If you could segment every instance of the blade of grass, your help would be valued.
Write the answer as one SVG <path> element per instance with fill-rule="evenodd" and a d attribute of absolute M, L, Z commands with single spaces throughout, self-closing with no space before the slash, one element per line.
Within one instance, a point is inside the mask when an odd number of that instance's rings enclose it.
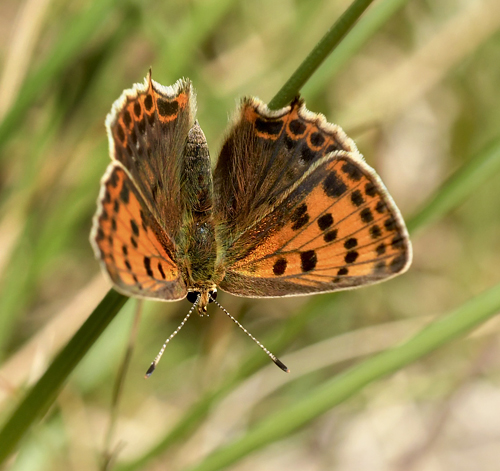
<path fill-rule="evenodd" d="M 477 189 L 491 176 L 500 171 L 500 138 L 496 140 L 475 156 L 460 168 L 450 177 L 440 187 L 429 199 L 416 214 L 407 221 L 408 230 L 412 233 L 438 219 L 460 204 L 467 196 Z"/>
<path fill-rule="evenodd" d="M 299 92 L 302 87 L 331 52 L 342 40 L 363 13 L 374 0 L 355 0 L 345 12 L 334 24 L 283 86 L 273 99 L 268 103 L 269 109 L 278 109 L 290 103 Z"/>
<path fill-rule="evenodd" d="M 476 327 L 498 313 L 500 309 L 500 283 L 489 290 L 470 300 L 443 318 L 430 324 L 404 344 L 377 355 L 335 377 L 308 393 L 306 397 L 271 414 L 255 426 L 243 437 L 212 453 L 199 464 L 193 467 L 188 471 L 215 471 L 229 466 L 252 452 L 289 435 L 350 397 L 370 383 L 397 371 L 457 338 L 471 331 Z"/>
<path fill-rule="evenodd" d="M 128 373 L 134 350 L 142 312 L 143 300 L 139 299 L 136 302 L 134 318 L 124 356 L 121 364 L 118 370 L 112 393 L 111 407 L 108 427 L 105 435 L 104 446 L 101 458 L 101 470 L 104 471 L 112 469 L 118 449 L 113 447 L 112 443 L 113 441 L 119 415 L 119 408 L 125 384 L 127 373 Z"/>
<path fill-rule="evenodd" d="M 46 372 L 30 390 L 6 422 L 0 431 L 0 463 L 1 465 L 14 450 L 24 435 L 35 422 L 46 413 L 54 401 L 69 375 L 119 311 L 128 298 L 111 289 L 87 320 L 63 349 L 51 363 Z"/>

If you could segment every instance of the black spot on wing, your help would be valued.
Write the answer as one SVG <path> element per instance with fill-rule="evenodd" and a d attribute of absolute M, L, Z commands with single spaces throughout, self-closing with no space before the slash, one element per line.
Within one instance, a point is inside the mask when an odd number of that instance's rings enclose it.
<path fill-rule="evenodd" d="M 118 176 L 116 171 L 113 171 L 110 177 L 109 182 L 110 183 L 112 187 L 116 188 L 119 180 Z"/>
<path fill-rule="evenodd" d="M 117 123 L 116 128 L 117 133 L 119 140 L 123 143 L 125 140 L 125 134 L 123 129 L 120 123 Z"/>
<path fill-rule="evenodd" d="M 376 188 L 373 182 L 367 182 L 365 186 L 365 194 L 368 196 L 372 197 L 376 196 L 377 193 Z"/>
<path fill-rule="evenodd" d="M 130 221 L 131 228 L 133 233 L 136 237 L 139 236 L 139 229 L 136 223 L 132 218 Z"/>
<path fill-rule="evenodd" d="M 396 273 L 402 270 L 406 263 L 406 258 L 405 254 L 400 254 L 391 261 L 389 265 L 389 269 L 392 273 Z"/>
<path fill-rule="evenodd" d="M 158 112 L 162 117 L 169 117 L 174 115 L 178 113 L 179 105 L 177 101 L 171 101 L 165 100 L 161 98 L 158 98 L 157 102 Z"/>
<path fill-rule="evenodd" d="M 370 234 L 373 239 L 375 239 L 381 237 L 382 233 L 382 232 L 379 226 L 378 225 L 374 225 L 370 227 Z"/>
<path fill-rule="evenodd" d="M 344 243 L 344 247 L 347 249 L 351 249 L 357 246 L 358 244 L 357 239 L 355 238 L 348 238 Z"/>
<path fill-rule="evenodd" d="M 289 127 L 291 133 L 298 136 L 304 133 L 306 129 L 306 125 L 300 121 L 296 119 L 295 119 L 290 122 Z"/>
<path fill-rule="evenodd" d="M 395 219 L 392 217 L 391 217 L 384 221 L 384 226 L 387 231 L 392 231 L 396 230 L 396 226 L 397 227 Z"/>
<path fill-rule="evenodd" d="M 147 111 L 151 111 L 152 105 L 153 107 L 153 102 L 151 94 L 148 94 L 145 99 L 144 101 L 144 105 L 145 105 Z"/>
<path fill-rule="evenodd" d="M 324 234 L 323 238 L 325 242 L 329 243 L 334 241 L 337 237 L 338 233 L 338 229 L 334 229 Z"/>
<path fill-rule="evenodd" d="M 167 278 L 166 277 L 161 262 L 158 262 L 158 269 L 163 279 Z"/>
<path fill-rule="evenodd" d="M 362 177 L 362 173 L 360 169 L 356 165 L 351 162 L 348 162 L 348 161 L 343 164 L 341 168 L 344 173 L 352 180 L 355 181 L 359 181 Z"/>
<path fill-rule="evenodd" d="M 310 147 L 305 143 L 304 142 L 300 148 L 301 158 L 304 162 L 308 163 L 312 161 L 317 157 L 318 153 L 310 149 Z"/>
<path fill-rule="evenodd" d="M 342 195 L 347 190 L 347 186 L 339 176 L 335 170 L 332 170 L 326 177 L 323 181 L 323 188 L 327 196 L 332 197 L 338 197 Z"/>
<path fill-rule="evenodd" d="M 364 202 L 364 199 L 362 195 L 360 190 L 356 190 L 351 193 L 351 200 L 353 204 L 357 207 L 361 206 Z"/>
<path fill-rule="evenodd" d="M 278 135 L 281 133 L 283 126 L 283 121 L 272 120 L 267 121 L 261 118 L 257 118 L 255 122 L 255 126 L 257 131 L 271 135 Z"/>
<path fill-rule="evenodd" d="M 400 249 L 403 248 L 405 240 L 399 235 L 395 235 L 397 236 L 394 236 L 391 242 L 391 246 L 396 249 Z"/>
<path fill-rule="evenodd" d="M 317 256 L 315 251 L 313 250 L 308 250 L 310 251 L 303 252 L 300 254 L 301 262 L 301 267 L 303 272 L 307 272 L 312 270 L 316 267 L 317 261 Z"/>
<path fill-rule="evenodd" d="M 140 117 L 141 113 L 141 106 L 139 102 L 136 102 L 134 105 L 134 114 L 137 116 L 135 117 Z"/>
<path fill-rule="evenodd" d="M 324 136 L 320 133 L 319 132 L 315 132 L 311 134 L 310 139 L 312 145 L 316 147 L 320 147 L 324 142 L 325 140 Z"/>
<path fill-rule="evenodd" d="M 131 122 L 132 124 L 132 119 L 128 110 L 125 110 L 123 116 L 123 120 L 127 127 L 130 127 Z"/>
<path fill-rule="evenodd" d="M 332 226 L 333 222 L 333 217 L 331 213 L 327 213 L 320 217 L 319 217 L 317 221 L 319 229 L 323 231 L 327 229 Z"/>
<path fill-rule="evenodd" d="M 367 223 L 369 223 L 373 221 L 373 215 L 370 209 L 368 208 L 364 208 L 360 213 L 360 215 L 362 222 Z"/>
<path fill-rule="evenodd" d="M 277 276 L 283 275 L 285 273 L 287 265 L 287 260 L 284 258 L 280 258 L 274 263 L 273 268 L 273 273 Z"/>
<path fill-rule="evenodd" d="M 145 256 L 143 260 L 144 264 L 144 266 L 149 277 L 154 277 L 153 270 L 152 272 L 151 265 L 151 260 L 150 258 Z"/>
<path fill-rule="evenodd" d="M 301 228 L 306 225 L 309 221 L 309 216 L 307 213 L 307 204 L 303 203 L 295 209 L 293 213 L 291 219 L 292 224 L 293 222 L 292 229 L 297 230 Z"/>
<path fill-rule="evenodd" d="M 356 251 L 349 251 L 345 256 L 344 258 L 346 263 L 351 263 L 355 262 L 359 255 L 360 254 Z"/>
<path fill-rule="evenodd" d="M 128 186 L 125 184 L 124 183 L 121 189 L 119 197 L 123 203 L 128 204 L 129 202 L 129 198 L 130 192 Z"/>

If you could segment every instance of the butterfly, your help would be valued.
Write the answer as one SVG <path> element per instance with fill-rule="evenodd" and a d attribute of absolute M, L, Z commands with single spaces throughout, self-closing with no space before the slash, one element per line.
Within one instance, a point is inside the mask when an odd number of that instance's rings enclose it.
<path fill-rule="evenodd" d="M 411 245 L 403 218 L 376 172 L 366 164 L 354 143 L 339 126 L 327 122 L 324 116 L 307 110 L 303 100 L 299 98 L 280 110 L 271 110 L 257 98 L 243 98 L 229 128 L 213 174 L 207 142 L 199 123 L 195 120 L 196 96 L 189 79 L 180 79 L 172 86 L 163 86 L 152 80 L 150 71 L 143 83 L 125 91 L 114 103 L 106 121 L 111 161 L 103 177 L 90 239 L 97 258 L 116 289 L 124 295 L 166 301 L 188 298 L 202 316 L 216 296 L 217 288 L 237 296 L 256 297 L 283 297 L 344 290 L 383 281 L 405 272 L 411 263 Z"/>

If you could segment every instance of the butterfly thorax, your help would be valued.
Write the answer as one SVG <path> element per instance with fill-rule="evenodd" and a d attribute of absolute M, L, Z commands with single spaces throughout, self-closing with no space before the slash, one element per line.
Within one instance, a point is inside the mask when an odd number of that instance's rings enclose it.
<path fill-rule="evenodd" d="M 213 187 L 210 157 L 206 139 L 197 121 L 189 132 L 185 149 L 181 181 L 181 199 L 184 203 L 183 213 L 184 225 L 183 239 L 179 244 L 184 256 L 179 258 L 185 260 L 183 274 L 188 290 L 202 293 L 198 307 L 199 314 L 203 314 L 209 301 L 208 293 L 216 288 L 215 269 L 217 252 L 215 234 L 215 224 L 213 218 Z"/>

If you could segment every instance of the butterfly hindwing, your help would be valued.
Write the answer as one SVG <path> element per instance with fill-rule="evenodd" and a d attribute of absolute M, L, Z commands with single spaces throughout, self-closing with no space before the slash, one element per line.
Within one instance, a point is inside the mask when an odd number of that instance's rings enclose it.
<path fill-rule="evenodd" d="M 239 210 L 234 212 L 228 203 L 219 212 L 227 217 L 221 232 L 228 241 L 225 251 L 226 274 L 220 285 L 223 290 L 243 296 L 281 296 L 340 290 L 381 281 L 404 271 L 411 260 L 411 248 L 405 226 L 398 210 L 374 171 L 364 162 L 351 141 L 336 127 L 325 122 L 323 117 L 307 112 L 299 103 L 281 111 L 282 135 L 273 139 L 254 130 L 255 139 L 262 139 L 260 146 L 266 156 L 254 156 L 255 166 L 241 161 L 245 157 L 252 158 L 236 148 L 223 157 L 233 172 L 248 171 L 242 181 L 249 182 L 254 195 L 263 194 L 247 207 L 254 215 L 247 221 L 239 214 L 247 196 L 236 195 L 231 203 Z M 256 180 L 263 177 L 256 164 L 262 160 L 271 163 L 267 171 L 272 180 L 278 176 L 269 186 Z M 237 142 L 244 125 L 240 122 L 234 128 L 236 136 L 230 135 L 227 142 Z M 295 137 L 296 141 L 287 154 L 283 152 L 283 142 Z M 237 180 L 234 191 L 249 195 L 243 184 L 239 189 Z M 303 132 L 298 136 L 290 130 L 292 122 L 295 130 Z M 266 127 L 255 119 L 253 126 Z M 347 148 L 344 150 L 332 149 L 332 145 Z M 261 116 L 262 121 L 270 118 L 268 113 Z M 330 135 L 341 136 L 337 143 Z M 313 156 L 303 162 L 305 156 Z M 251 174 L 256 169 L 257 177 Z M 294 178 L 286 176 L 288 171 Z"/>
<path fill-rule="evenodd" d="M 101 191 L 98 202 L 98 209 L 94 219 L 91 241 L 104 269 L 117 289 L 125 294 L 154 299 L 173 300 L 185 298 L 187 291 L 174 255 L 174 246 L 154 218 L 127 171 L 119 163 L 115 162 L 109 165 L 101 183 Z"/>
<path fill-rule="evenodd" d="M 163 86 L 151 79 L 151 72 L 142 84 L 135 84 L 133 88 L 124 91 L 119 99 L 114 103 L 111 111 L 106 120 L 111 158 L 120 161 L 130 174 L 144 198 L 146 204 L 158 222 L 173 241 L 177 240 L 181 228 L 183 208 L 181 201 L 180 174 L 183 161 L 186 139 L 195 119 L 196 99 L 189 80 L 179 80 L 172 86 Z"/>

